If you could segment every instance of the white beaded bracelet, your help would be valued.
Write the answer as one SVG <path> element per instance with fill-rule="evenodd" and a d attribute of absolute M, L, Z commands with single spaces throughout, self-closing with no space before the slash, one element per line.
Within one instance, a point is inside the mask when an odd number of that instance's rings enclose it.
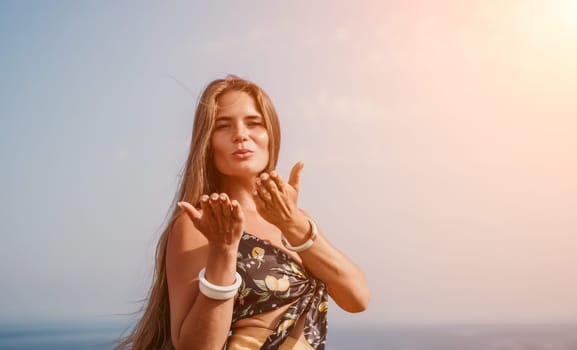
<path fill-rule="evenodd" d="M 314 222 L 311 218 L 307 217 L 307 219 L 311 227 L 311 235 L 307 241 L 306 241 L 302 244 L 298 246 L 291 246 L 285 236 L 281 234 L 281 237 L 283 245 L 289 250 L 293 252 L 301 252 L 309 248 L 313 245 L 314 241 L 316 238 L 318 233 L 316 224 Z"/>
<path fill-rule="evenodd" d="M 199 273 L 199 289 L 202 294 L 211 299 L 218 300 L 227 300 L 233 298 L 236 294 L 238 289 L 242 283 L 242 278 L 238 272 L 236 272 L 235 282 L 231 285 L 225 286 L 221 286 L 213 284 L 206 280 L 205 276 L 206 268 L 202 268 Z"/>

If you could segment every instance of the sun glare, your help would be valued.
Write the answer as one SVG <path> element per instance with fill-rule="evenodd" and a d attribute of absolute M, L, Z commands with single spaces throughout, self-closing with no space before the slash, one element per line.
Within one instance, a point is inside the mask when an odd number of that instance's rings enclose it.
<path fill-rule="evenodd" d="M 550 57 L 556 62 L 562 62 L 566 65 L 574 66 L 575 56 L 577 53 L 577 0 L 550 0 L 537 3 L 521 2 L 516 3 L 515 13 L 515 17 L 512 19 L 517 30 L 520 38 L 524 38 L 529 47 L 544 55 L 537 55 L 540 57 Z"/>
<path fill-rule="evenodd" d="M 559 13 L 560 20 L 564 26 L 566 26 L 568 30 L 572 31 L 572 34 L 577 38 L 577 0 L 560 0 Z"/>

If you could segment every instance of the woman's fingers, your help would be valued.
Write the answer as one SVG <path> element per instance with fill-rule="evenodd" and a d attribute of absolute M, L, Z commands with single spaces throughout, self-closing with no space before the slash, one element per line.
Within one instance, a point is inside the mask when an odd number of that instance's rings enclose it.
<path fill-rule="evenodd" d="M 244 219 L 244 215 L 241 209 L 239 202 L 236 200 L 232 200 L 231 203 L 231 217 L 236 225 L 236 223 L 242 223 L 243 219 Z"/>
<path fill-rule="evenodd" d="M 199 200 L 200 204 L 200 209 L 195 208 L 189 203 L 182 201 L 176 204 L 185 211 L 193 221 L 195 225 L 209 241 L 218 244 L 228 244 L 233 243 L 240 238 L 244 229 L 244 218 L 242 210 L 238 201 L 230 199 L 226 193 L 212 193 L 210 196 L 206 195 L 202 195 Z"/>
<path fill-rule="evenodd" d="M 289 177 L 288 184 L 293 187 L 296 191 L 298 194 L 300 182 L 300 174 L 304 166 L 304 164 L 301 160 L 294 165 L 292 169 Z"/>
<path fill-rule="evenodd" d="M 271 181 L 272 180 L 278 189 L 279 191 L 284 193 L 285 189 L 285 184 L 281 176 L 277 171 L 274 170 L 270 172 Z"/>
<path fill-rule="evenodd" d="M 225 193 L 221 193 L 219 196 L 220 203 L 222 214 L 225 219 L 227 219 L 231 217 L 231 212 L 232 208 L 231 207 L 229 198 Z"/>
<path fill-rule="evenodd" d="M 257 210 L 260 212 L 266 208 L 267 206 L 266 202 L 261 198 L 259 192 L 258 194 L 258 190 L 254 190 L 253 195 Z"/>
<path fill-rule="evenodd" d="M 197 222 L 201 219 L 202 215 L 196 208 L 189 203 L 184 201 L 182 201 L 177 203 L 178 206 L 185 211 L 186 214 L 190 217 L 193 222 Z"/>
<path fill-rule="evenodd" d="M 276 184 L 275 182 L 269 174 L 265 173 L 264 173 L 260 176 L 262 187 L 264 187 L 264 191 L 266 198 L 264 198 L 273 201 L 273 200 L 278 201 L 282 200 L 279 196 L 279 189 Z"/>
<path fill-rule="evenodd" d="M 213 215 L 212 210 L 209 204 L 209 196 L 207 195 L 202 195 L 200 199 L 200 206 L 203 213 L 203 217 L 205 218 L 205 221 L 207 217 L 212 217 Z"/>
<path fill-rule="evenodd" d="M 276 217 L 281 218 L 284 220 L 291 216 L 291 210 L 292 206 L 290 196 L 286 191 L 281 191 L 277 184 L 281 184 L 281 186 L 284 190 L 288 189 L 284 185 L 279 175 L 275 172 L 270 174 L 263 173 L 256 180 L 255 200 L 257 203 L 257 208 L 261 208 L 260 212 L 268 211 L 270 216 L 263 214 L 269 218 Z"/>
<path fill-rule="evenodd" d="M 276 171 L 275 172 L 271 172 L 270 176 L 264 176 L 263 184 L 269 192 L 272 199 L 271 204 L 275 205 L 278 211 L 279 210 L 286 216 L 290 214 L 289 206 L 290 196 L 278 187 L 279 182 L 284 190 L 284 185 L 282 182 L 282 180 Z M 263 177 L 261 175 L 261 180 Z"/>
<path fill-rule="evenodd" d="M 222 215 L 222 226 L 221 230 L 223 234 L 227 236 L 226 240 L 232 240 L 234 235 L 232 214 L 232 209 L 230 201 L 228 197 L 224 192 L 219 195 L 220 208 Z"/>
<path fill-rule="evenodd" d="M 258 191 L 258 187 L 257 185 L 257 190 L 256 188 L 253 192 L 253 196 L 255 201 L 255 203 L 259 212 L 267 207 L 267 203 L 262 199 Z"/>
<path fill-rule="evenodd" d="M 258 197 L 264 202 L 265 206 L 269 206 L 269 204 L 272 200 L 272 198 L 271 194 L 267 188 L 267 181 L 263 179 L 268 179 L 268 174 L 265 173 L 256 179 L 256 189 Z"/>
<path fill-rule="evenodd" d="M 216 193 L 212 193 L 209 200 L 210 206 L 216 222 L 216 227 L 220 228 L 221 232 L 224 227 L 223 212 L 222 207 L 220 201 L 220 195 Z"/>

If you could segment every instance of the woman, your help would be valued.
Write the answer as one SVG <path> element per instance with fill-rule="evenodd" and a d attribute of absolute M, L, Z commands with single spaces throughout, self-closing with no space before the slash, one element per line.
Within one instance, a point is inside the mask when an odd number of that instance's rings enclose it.
<path fill-rule="evenodd" d="M 267 94 L 253 83 L 233 75 L 210 83 L 203 92 L 196 110 L 190 151 L 178 195 L 178 203 L 158 244 L 155 278 L 143 317 L 132 332 L 116 349 L 224 349 L 325 349 L 327 294 L 343 309 L 350 312 L 360 312 L 366 308 L 370 295 L 363 273 L 352 262 L 332 246 L 311 218 L 297 206 L 300 173 L 303 167 L 301 161 L 294 166 L 286 183 L 275 170 L 280 144 L 280 129 L 276 112 Z"/>

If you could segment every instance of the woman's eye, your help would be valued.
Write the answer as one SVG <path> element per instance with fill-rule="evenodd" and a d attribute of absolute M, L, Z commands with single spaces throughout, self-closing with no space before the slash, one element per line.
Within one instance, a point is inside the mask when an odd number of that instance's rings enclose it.
<path fill-rule="evenodd" d="M 216 125 L 215 128 L 216 129 L 224 129 L 230 126 L 227 124 L 218 124 L 220 125 Z"/>

